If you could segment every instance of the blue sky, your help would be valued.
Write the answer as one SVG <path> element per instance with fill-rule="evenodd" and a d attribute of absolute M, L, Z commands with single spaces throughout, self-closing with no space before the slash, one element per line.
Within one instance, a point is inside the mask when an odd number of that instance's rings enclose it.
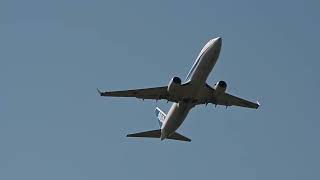
<path fill-rule="evenodd" d="M 168 1 L 85 1 L 81 0 L 31 1 L 1 0 L 0 6 L 0 179 L 12 180 L 25 179 L 39 180 L 68 179 L 87 180 L 98 179 L 165 179 L 203 179 L 236 180 L 302 179 L 315 180 L 320 178 L 320 143 L 320 124 L 318 114 L 320 85 L 319 60 L 320 4 L 316 1 Z M 220 58 L 208 80 L 209 85 L 224 79 L 228 84 L 228 92 L 253 100 L 259 99 L 262 105 L 259 111 L 234 107 L 229 108 L 209 106 L 200 106 L 193 109 L 179 131 L 194 141 L 190 143 L 144 139 L 127 139 L 125 134 L 159 127 L 153 113 L 156 105 L 167 112 L 170 103 L 123 98 L 105 98 L 98 96 L 95 89 L 116 90 L 166 85 L 173 76 L 184 78 L 204 44 L 210 39 L 219 36 L 224 39 Z"/>

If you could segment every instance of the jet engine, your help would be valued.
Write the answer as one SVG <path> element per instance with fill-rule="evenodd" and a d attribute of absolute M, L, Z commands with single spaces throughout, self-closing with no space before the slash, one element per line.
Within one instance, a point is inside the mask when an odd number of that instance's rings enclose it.
<path fill-rule="evenodd" d="M 178 77 L 173 77 L 170 81 L 167 89 L 168 93 L 173 96 L 177 96 L 179 94 L 181 83 L 182 82 L 180 78 Z"/>
<path fill-rule="evenodd" d="M 227 83 L 224 81 L 221 81 L 217 82 L 214 86 L 215 91 L 218 95 L 219 94 L 225 93 L 227 87 Z"/>

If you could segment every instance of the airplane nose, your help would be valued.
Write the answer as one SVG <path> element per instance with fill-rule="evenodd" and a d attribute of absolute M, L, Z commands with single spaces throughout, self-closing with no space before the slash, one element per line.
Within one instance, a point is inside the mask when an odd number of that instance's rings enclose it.
<path fill-rule="evenodd" d="M 221 47 L 222 43 L 222 38 L 220 37 L 215 38 L 213 41 L 213 45 L 214 43 L 216 47 L 217 46 Z"/>
<path fill-rule="evenodd" d="M 222 38 L 221 37 L 217 37 L 215 40 L 215 42 L 219 43 L 220 45 L 222 41 Z"/>

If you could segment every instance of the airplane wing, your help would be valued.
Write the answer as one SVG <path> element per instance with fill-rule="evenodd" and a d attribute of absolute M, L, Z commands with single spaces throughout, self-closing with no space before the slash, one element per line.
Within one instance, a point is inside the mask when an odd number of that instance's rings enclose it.
<path fill-rule="evenodd" d="M 98 89 L 99 94 L 102 96 L 121 97 L 135 97 L 141 99 L 153 99 L 158 100 L 165 99 L 172 102 L 177 102 L 183 98 L 181 97 L 174 97 L 170 96 L 167 90 L 167 86 L 161 86 L 163 87 L 159 87 L 140 89 L 136 89 L 120 91 L 114 91 L 100 92 Z"/>
<path fill-rule="evenodd" d="M 215 90 L 216 89 L 214 89 L 208 85 L 205 86 L 207 87 L 202 90 L 202 95 L 198 100 L 198 104 L 205 104 L 210 103 L 218 105 L 229 106 L 238 106 L 243 107 L 256 109 L 260 106 L 259 102 L 252 102 L 230 94 L 226 93 L 220 94 L 221 95 L 216 95 Z"/>
<path fill-rule="evenodd" d="M 260 106 L 259 102 L 256 102 L 256 103 L 240 98 L 233 95 L 227 94 L 229 93 L 224 93 L 224 94 L 220 96 L 215 100 L 213 100 L 213 104 L 229 106 L 238 106 L 243 107 L 256 109 Z"/>

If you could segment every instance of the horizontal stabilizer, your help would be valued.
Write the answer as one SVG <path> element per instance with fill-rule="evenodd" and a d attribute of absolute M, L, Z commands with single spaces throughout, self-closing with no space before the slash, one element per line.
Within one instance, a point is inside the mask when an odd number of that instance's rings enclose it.
<path fill-rule="evenodd" d="M 161 136 L 161 129 L 157 129 L 159 130 L 154 130 L 142 132 L 130 134 L 127 135 L 127 137 L 137 137 L 154 138 L 160 138 Z M 191 142 L 190 141 L 192 140 L 180 134 L 175 132 L 176 133 L 174 133 L 168 137 L 166 138 L 169 139 L 183 141 Z"/>
<path fill-rule="evenodd" d="M 157 129 L 159 130 L 154 130 L 142 132 L 132 134 L 128 134 L 127 137 L 140 137 L 155 138 L 160 138 L 161 134 L 161 129 Z"/>
<path fill-rule="evenodd" d="M 169 136 L 168 139 L 178 140 L 183 141 L 191 142 L 191 139 L 188 138 L 180 134 L 175 132 L 175 133 Z"/>

